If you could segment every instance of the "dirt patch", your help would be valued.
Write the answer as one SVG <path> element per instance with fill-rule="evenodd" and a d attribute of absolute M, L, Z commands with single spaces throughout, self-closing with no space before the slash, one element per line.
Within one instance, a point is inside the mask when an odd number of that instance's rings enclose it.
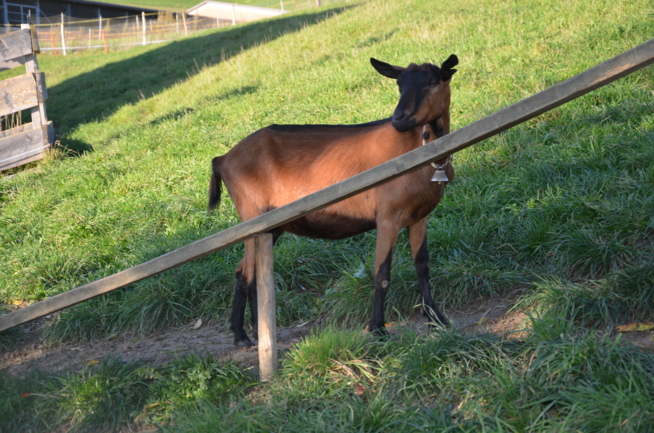
<path fill-rule="evenodd" d="M 223 327 L 209 321 L 194 329 L 194 324 L 160 334 L 153 335 L 143 338 L 136 338 L 124 336 L 72 345 L 65 345 L 49 348 L 42 343 L 41 338 L 42 326 L 24 330 L 24 340 L 12 349 L 0 354 L 0 371 L 5 371 L 13 375 L 20 375 L 33 368 L 51 372 L 80 369 L 92 361 L 97 361 L 107 356 L 119 357 L 124 362 L 143 360 L 157 364 L 169 363 L 177 356 L 183 356 L 190 353 L 212 353 L 223 361 L 234 360 L 245 368 L 258 366 L 258 353 L 256 348 L 235 348 L 231 333 L 224 331 Z M 311 323 L 279 330 L 277 334 L 280 354 L 288 350 L 311 330 Z"/>
<path fill-rule="evenodd" d="M 206 321 L 195 330 L 195 323 L 160 334 L 139 338 L 124 336 L 50 348 L 44 345 L 41 339 L 41 332 L 47 321 L 43 319 L 22 326 L 23 340 L 13 348 L 0 354 L 0 370 L 15 375 L 21 375 L 33 368 L 54 372 L 80 369 L 92 361 L 98 361 L 108 356 L 118 357 L 125 362 L 144 360 L 156 364 L 162 364 L 189 353 L 212 353 L 224 361 L 231 359 L 245 368 L 250 368 L 255 375 L 258 371 L 258 353 L 256 348 L 234 348 L 232 335 L 217 323 Z M 523 316 L 507 313 L 513 302 L 502 299 L 495 299 L 471 303 L 456 311 L 451 311 L 450 316 L 455 327 L 469 332 L 486 331 L 502 333 L 512 332 L 522 326 Z M 280 357 L 318 325 L 315 321 L 277 331 Z M 428 325 L 427 320 L 424 316 L 416 314 L 407 322 L 398 325 L 402 326 L 411 325 L 421 331 L 426 330 Z"/>
<path fill-rule="evenodd" d="M 92 361 L 97 361 L 107 356 L 119 357 L 125 362 L 144 360 L 156 364 L 168 363 L 177 356 L 183 356 L 190 353 L 212 353 L 223 361 L 232 360 L 251 370 L 253 374 L 258 374 L 258 353 L 256 348 L 234 348 L 232 335 L 217 323 L 209 321 L 195 328 L 195 323 L 160 334 L 139 338 L 124 336 L 78 344 L 48 348 L 41 340 L 41 332 L 46 323 L 44 319 L 23 326 L 21 340 L 14 348 L 0 353 L 0 371 L 5 371 L 13 375 L 21 375 L 33 368 L 51 372 L 80 369 Z M 516 297 L 508 297 L 472 302 L 457 310 L 448 311 L 455 327 L 466 332 L 491 332 L 511 338 L 523 338 L 526 334 L 527 316 L 521 311 L 510 311 Z M 277 331 L 280 358 L 316 326 L 318 322 L 310 322 Z M 654 349 L 654 330 L 642 332 L 629 332 L 622 334 L 622 339 L 649 349 Z M 428 326 L 427 320 L 424 316 L 416 314 L 407 321 L 390 326 L 390 331 L 395 326 L 413 326 L 420 331 L 425 331 Z"/>
<path fill-rule="evenodd" d="M 654 350 L 654 330 L 648 330 L 650 331 L 630 332 L 622 333 L 622 340 L 630 342 L 639 346 L 647 349 Z"/>

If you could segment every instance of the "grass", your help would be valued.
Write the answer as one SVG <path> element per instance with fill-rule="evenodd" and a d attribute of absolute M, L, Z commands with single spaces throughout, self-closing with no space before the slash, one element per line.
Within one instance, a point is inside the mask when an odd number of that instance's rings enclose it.
<path fill-rule="evenodd" d="M 124 363 L 118 358 L 107 358 L 78 372 L 71 372 L 58 375 L 39 371 L 34 371 L 20 381 L 3 373 L 0 377 L 0 382 L 7 393 L 2 401 L 3 407 L 0 423 L 1 431 L 49 431 L 57 429 L 77 432 L 118 431 L 131 424 L 168 423 L 179 413 L 202 402 L 217 404 L 227 401 L 254 383 L 253 378 L 231 362 L 222 363 L 210 356 L 202 357 L 192 354 L 160 367 L 148 366 L 141 362 Z"/>
<path fill-rule="evenodd" d="M 129 429 L 157 427 L 166 432 L 257 431 L 311 432 L 342 431 L 402 431 L 413 432 L 440 431 L 496 431 L 519 432 L 536 431 L 649 432 L 654 418 L 654 356 L 632 345 L 579 328 L 567 321 L 532 317 L 528 338 L 508 340 L 490 334 L 470 335 L 447 330 L 429 335 L 419 335 L 404 329 L 386 342 L 361 338 L 360 333 L 330 326 L 295 346 L 270 384 L 257 384 L 234 364 L 222 364 L 213 358 L 190 355 L 158 368 L 135 363 L 124 364 L 112 358 L 76 373 L 58 374 L 35 372 L 20 380 L 4 374 L 0 376 L 6 394 L 0 424 L 5 431 L 40 431 L 62 427 L 67 431 L 122 431 Z"/>
<path fill-rule="evenodd" d="M 279 326 L 320 317 L 349 325 L 318 332 L 289 353 L 274 383 L 256 385 L 236 367 L 194 356 L 163 367 L 107 361 L 75 373 L 35 373 L 20 379 L 2 375 L 2 431 L 117 430 L 153 422 L 166 431 L 435 431 L 648 431 L 653 421 L 653 355 L 612 337 L 606 332 L 622 322 L 652 320 L 652 231 L 654 227 L 654 142 L 653 69 L 647 68 L 455 155 L 457 177 L 429 221 L 428 237 L 434 297 L 445 312 L 468 302 L 521 291 L 518 305 L 532 316 L 529 336 L 519 340 L 449 331 L 420 337 L 407 330 L 386 343 L 359 338 L 358 329 L 370 316 L 374 233 L 332 243 L 284 235 L 275 250 Z M 454 52 L 462 61 L 453 82 L 453 128 L 459 128 L 649 39 L 654 29 L 651 5 L 645 1 L 545 2 L 461 2 L 434 6 L 432 1 L 382 1 L 344 3 L 190 37 L 176 42 L 111 53 L 78 53 L 64 57 L 38 56 L 48 81 L 48 111 L 59 135 L 59 146 L 49 159 L 0 177 L 0 305 L 3 312 L 22 302 L 31 303 L 135 265 L 239 222 L 228 196 L 214 215 L 205 212 L 210 160 L 253 131 L 272 123 L 358 123 L 389 116 L 397 100 L 393 83 L 374 73 L 366 61 L 371 56 L 397 64 L 442 60 Z M 233 287 L 233 272 L 243 252 L 238 245 L 67 310 L 47 326 L 46 337 L 54 344 L 118 334 L 150 334 L 202 318 L 227 321 Z M 391 320 L 416 312 L 419 303 L 407 237 L 402 233 L 394 256 L 387 317 Z M 1 334 L 3 348 L 11 347 L 22 333 L 15 331 Z"/>

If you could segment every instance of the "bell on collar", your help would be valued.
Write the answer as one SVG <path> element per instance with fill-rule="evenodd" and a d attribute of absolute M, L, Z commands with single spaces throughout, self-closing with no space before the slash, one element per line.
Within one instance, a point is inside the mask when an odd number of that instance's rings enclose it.
<path fill-rule="evenodd" d="M 432 182 L 440 182 L 438 183 L 444 182 L 448 182 L 449 180 L 444 170 L 442 169 L 436 169 L 431 179 Z"/>

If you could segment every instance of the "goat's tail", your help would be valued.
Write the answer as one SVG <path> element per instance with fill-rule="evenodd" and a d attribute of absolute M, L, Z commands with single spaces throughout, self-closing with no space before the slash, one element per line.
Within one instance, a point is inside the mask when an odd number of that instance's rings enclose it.
<path fill-rule="evenodd" d="M 210 179 L 209 192 L 209 197 L 208 210 L 210 211 L 214 209 L 220 203 L 221 197 L 221 178 L 219 170 L 219 161 L 220 157 L 217 157 L 212 160 L 212 174 Z"/>

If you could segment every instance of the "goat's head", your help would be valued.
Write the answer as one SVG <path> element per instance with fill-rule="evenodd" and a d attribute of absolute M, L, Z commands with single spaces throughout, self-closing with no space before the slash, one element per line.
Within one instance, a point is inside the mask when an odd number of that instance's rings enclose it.
<path fill-rule="evenodd" d="M 458 64 L 458 59 L 456 55 L 451 55 L 440 67 L 427 63 L 421 65 L 411 64 L 405 68 L 388 64 L 372 58 L 370 60 L 372 65 L 380 74 L 397 80 L 400 93 L 400 99 L 392 117 L 392 126 L 400 132 L 405 132 L 416 126 L 422 126 L 440 117 L 449 109 L 450 99 L 450 89 L 449 84 L 453 75 L 457 70 L 452 68 Z"/>

